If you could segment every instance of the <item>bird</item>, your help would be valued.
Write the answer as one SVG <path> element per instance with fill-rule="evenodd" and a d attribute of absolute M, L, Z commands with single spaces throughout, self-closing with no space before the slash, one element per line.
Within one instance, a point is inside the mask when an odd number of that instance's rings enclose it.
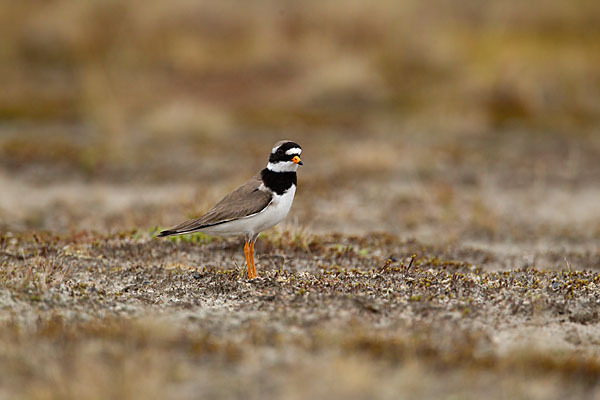
<path fill-rule="evenodd" d="M 303 148 L 295 142 L 290 140 L 281 140 L 275 144 L 271 151 L 266 167 L 245 183 L 227 195 L 205 214 L 197 218 L 186 221 L 170 229 L 164 230 L 159 233 L 158 237 L 162 237 L 200 232 L 215 236 L 231 236 L 236 235 L 245 237 L 244 251 L 248 270 L 248 279 L 252 280 L 258 277 L 256 270 L 254 256 L 254 245 L 261 232 L 276 225 L 284 219 L 290 211 L 295 195 L 297 183 L 297 170 L 303 163 L 300 157 Z"/>

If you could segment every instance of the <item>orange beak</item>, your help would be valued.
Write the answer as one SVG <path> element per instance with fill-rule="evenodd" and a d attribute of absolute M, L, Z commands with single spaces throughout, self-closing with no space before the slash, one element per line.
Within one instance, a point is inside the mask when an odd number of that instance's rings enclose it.
<path fill-rule="evenodd" d="M 294 163 L 299 165 L 303 165 L 303 163 L 300 158 L 299 156 L 294 156 L 292 159 L 292 160 Z"/>

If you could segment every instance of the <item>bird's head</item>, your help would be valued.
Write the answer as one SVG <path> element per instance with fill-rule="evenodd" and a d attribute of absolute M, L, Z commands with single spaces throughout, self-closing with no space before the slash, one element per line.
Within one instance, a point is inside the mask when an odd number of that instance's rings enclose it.
<path fill-rule="evenodd" d="M 267 167 L 270 170 L 276 172 L 292 172 L 296 171 L 299 165 L 303 165 L 300 156 L 302 149 L 297 143 L 287 140 L 283 140 L 275 144 L 270 155 Z"/>

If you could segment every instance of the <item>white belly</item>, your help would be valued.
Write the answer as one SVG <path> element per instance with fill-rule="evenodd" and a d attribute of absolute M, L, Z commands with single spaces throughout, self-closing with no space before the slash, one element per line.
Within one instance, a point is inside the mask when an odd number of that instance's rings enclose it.
<path fill-rule="evenodd" d="M 255 235 L 279 223 L 287 216 L 292 205 L 296 189 L 296 185 L 292 185 L 282 196 L 275 194 L 270 204 L 262 211 L 251 216 L 228 222 L 202 229 L 201 231 L 210 235 L 224 236 L 231 235 Z"/>

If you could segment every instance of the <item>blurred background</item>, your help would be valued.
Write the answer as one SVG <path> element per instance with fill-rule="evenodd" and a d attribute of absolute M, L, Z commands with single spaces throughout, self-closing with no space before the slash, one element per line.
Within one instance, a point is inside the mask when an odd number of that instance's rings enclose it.
<path fill-rule="evenodd" d="M 233 0 L 220 2 L 132 0 L 44 1 L 4 1 L 0 15 L 0 228 L 6 230 L 115 231 L 168 226 L 207 210 L 216 200 L 262 168 L 274 141 L 289 137 L 304 146 L 299 190 L 288 223 L 315 232 L 361 233 L 383 231 L 423 241 L 495 248 L 502 252 L 560 245 L 594 249 L 600 234 L 600 2 L 593 0 L 480 1 L 347 1 L 341 2 L 260 0 L 245 8 Z"/>

